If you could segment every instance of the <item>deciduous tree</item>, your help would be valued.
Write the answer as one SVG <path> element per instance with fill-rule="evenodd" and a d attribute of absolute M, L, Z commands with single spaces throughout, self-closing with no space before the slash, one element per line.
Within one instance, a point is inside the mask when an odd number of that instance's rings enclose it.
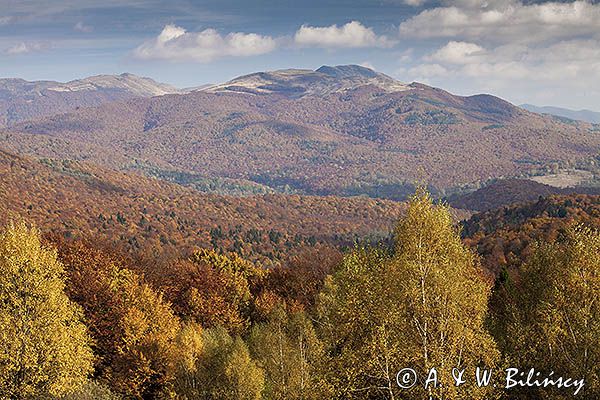
<path fill-rule="evenodd" d="M 224 328 L 217 327 L 203 331 L 203 351 L 197 359 L 194 368 L 187 368 L 187 374 L 186 381 L 197 383 L 193 386 L 186 386 L 180 393 L 184 399 L 231 400 L 257 400 L 261 399 L 264 386 L 264 373 L 251 358 L 247 346 L 239 336 L 231 337 Z"/>
<path fill-rule="evenodd" d="M 0 397 L 14 399 L 34 399 L 61 395 L 75 390 L 85 383 L 92 370 L 92 352 L 89 346 L 90 342 L 85 325 L 81 322 L 82 310 L 66 296 L 65 290 L 63 265 L 57 260 L 56 250 L 41 245 L 39 232 L 34 228 L 28 228 L 23 222 L 10 224 L 0 235 Z"/>
<path fill-rule="evenodd" d="M 322 382 L 319 375 L 323 360 L 323 347 L 316 335 L 312 324 L 304 312 L 296 312 L 288 314 L 283 307 L 277 307 L 270 316 L 268 322 L 254 326 L 249 337 L 249 344 L 251 352 L 258 364 L 265 372 L 265 398 L 274 400 L 315 399 L 323 399 Z"/>
<path fill-rule="evenodd" d="M 95 343 L 94 348 L 98 356 L 96 372 L 99 379 L 106 381 L 116 391 L 132 398 L 155 397 L 169 391 L 177 355 L 175 349 L 175 340 L 180 329 L 180 322 L 167 302 L 137 274 L 126 268 L 117 260 L 99 251 L 84 245 L 61 243 L 60 254 L 66 266 L 69 277 L 68 293 L 71 298 L 83 306 Z"/>
<path fill-rule="evenodd" d="M 521 268 L 521 279 L 512 292 L 508 308 L 510 312 L 504 315 L 508 319 L 505 330 L 497 333 L 505 337 L 503 350 L 515 364 L 535 367 L 540 371 L 547 373 L 554 371 L 556 376 L 562 376 L 585 380 L 585 387 L 582 395 L 586 398 L 598 398 L 600 392 L 600 232 L 580 226 L 570 228 L 563 239 L 550 243 L 538 244 L 531 259 Z M 564 398 L 566 392 L 555 389 L 538 392 L 527 390 L 534 396 L 546 398 Z"/>
<path fill-rule="evenodd" d="M 411 200 L 406 215 L 401 218 L 396 230 L 396 246 L 394 256 L 377 249 L 358 249 L 346 257 L 341 269 L 328 283 L 323 298 L 325 337 L 329 337 L 333 377 L 339 370 L 337 384 L 344 396 L 356 398 L 382 397 L 391 399 L 428 397 L 451 399 L 480 399 L 487 392 L 468 383 L 457 389 L 451 375 L 453 368 L 469 368 L 471 374 L 477 365 L 493 366 L 498 356 L 494 341 L 483 327 L 490 287 L 483 277 L 474 255 L 463 245 L 447 207 L 433 204 L 428 194 L 419 191 Z M 401 391 L 396 384 L 396 372 L 405 367 L 413 368 L 421 378 L 426 377 L 430 368 L 437 368 L 439 381 L 444 386 L 425 390 L 421 380 L 411 391 Z"/>

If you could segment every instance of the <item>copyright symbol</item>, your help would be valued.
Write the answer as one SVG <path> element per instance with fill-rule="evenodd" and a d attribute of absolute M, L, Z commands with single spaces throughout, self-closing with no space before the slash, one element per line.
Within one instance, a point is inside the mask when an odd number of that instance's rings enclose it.
<path fill-rule="evenodd" d="M 409 368 L 404 368 L 397 373 L 396 377 L 396 381 L 398 386 L 403 389 L 408 389 L 412 387 L 416 384 L 417 380 L 417 374 L 413 369 Z"/>

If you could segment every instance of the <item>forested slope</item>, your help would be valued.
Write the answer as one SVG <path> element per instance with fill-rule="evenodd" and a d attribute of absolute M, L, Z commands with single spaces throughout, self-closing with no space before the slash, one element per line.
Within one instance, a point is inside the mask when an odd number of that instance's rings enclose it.
<path fill-rule="evenodd" d="M 0 157 L 0 213 L 3 222 L 18 215 L 37 224 L 46 231 L 74 238 L 91 238 L 133 251 L 146 250 L 152 252 L 171 251 L 184 252 L 197 246 L 223 248 L 266 258 L 277 258 L 291 248 L 323 242 L 339 244 L 351 244 L 357 238 L 371 236 L 386 236 L 404 208 L 402 204 L 390 201 L 357 198 L 269 195 L 240 198 L 205 194 L 160 180 L 98 168 L 88 164 L 68 161 L 37 160 L 1 152 Z"/>

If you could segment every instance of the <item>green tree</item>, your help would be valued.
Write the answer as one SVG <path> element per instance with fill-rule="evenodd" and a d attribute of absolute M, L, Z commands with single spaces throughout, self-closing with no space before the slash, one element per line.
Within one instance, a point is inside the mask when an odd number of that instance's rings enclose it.
<path fill-rule="evenodd" d="M 92 354 L 85 325 L 81 321 L 82 313 L 79 307 L 68 299 L 64 291 L 63 266 L 57 259 L 56 250 L 41 245 L 39 232 L 35 228 L 30 229 L 23 223 L 11 223 L 0 235 L 0 397 L 14 399 L 29 399 L 59 396 L 76 390 L 85 383 L 92 370 Z"/>

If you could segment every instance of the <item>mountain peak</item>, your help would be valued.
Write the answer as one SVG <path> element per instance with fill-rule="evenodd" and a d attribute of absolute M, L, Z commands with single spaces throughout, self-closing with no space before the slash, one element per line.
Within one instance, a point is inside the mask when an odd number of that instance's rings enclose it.
<path fill-rule="evenodd" d="M 185 92 L 171 86 L 157 82 L 149 78 L 141 77 L 128 73 L 117 75 L 98 75 L 66 82 L 46 81 L 28 81 L 21 79 L 0 79 L 0 127 L 11 125 L 27 119 L 71 111 L 77 107 L 84 106 L 95 106 L 111 101 L 125 100 L 135 97 L 151 97 L 160 95 Z"/>
<path fill-rule="evenodd" d="M 213 93 L 222 92 L 231 92 L 251 94 L 280 94 L 290 97 L 302 97 L 312 95 L 319 96 L 343 92 L 371 85 L 387 92 L 395 92 L 409 90 L 409 86 L 386 75 L 365 67 L 353 65 L 327 66 L 323 65 L 315 71 L 306 69 L 289 69 L 266 72 L 259 72 L 235 78 L 223 84 L 214 85 L 202 90 Z"/>
<path fill-rule="evenodd" d="M 369 68 L 357 65 L 345 65 L 331 66 L 323 65 L 314 72 L 316 72 L 325 74 L 333 77 L 340 78 L 356 77 L 375 78 L 380 74 Z"/>

